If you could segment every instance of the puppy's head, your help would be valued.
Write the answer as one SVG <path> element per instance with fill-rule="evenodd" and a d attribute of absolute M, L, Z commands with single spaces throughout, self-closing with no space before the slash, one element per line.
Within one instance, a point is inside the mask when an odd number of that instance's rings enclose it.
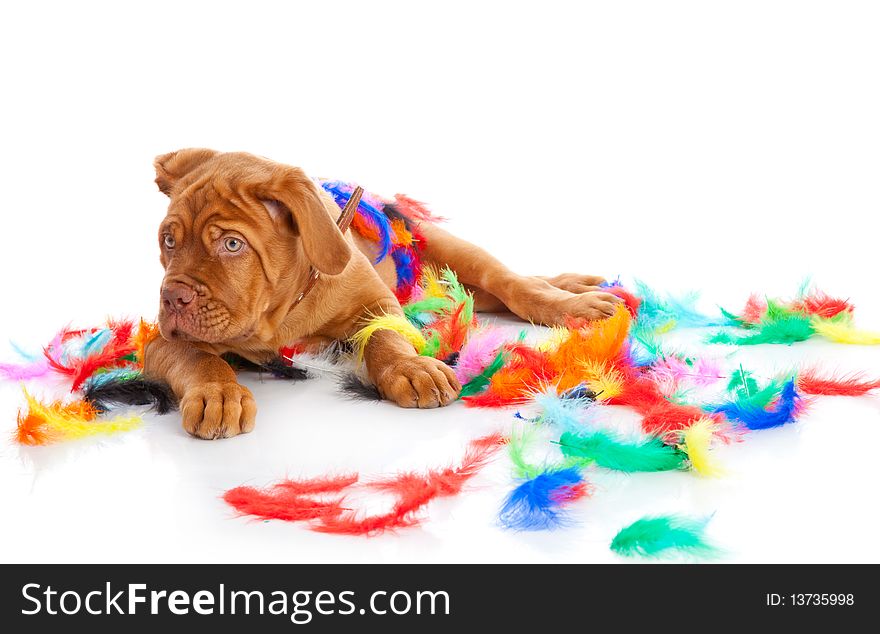
<path fill-rule="evenodd" d="M 186 149 L 156 157 L 155 163 L 157 187 L 170 198 L 169 210 L 159 229 L 158 237 L 165 274 L 162 285 L 159 318 L 160 331 L 165 338 L 217 343 L 242 341 L 259 332 L 267 316 L 285 308 L 300 290 L 297 285 L 311 265 L 328 276 L 342 272 L 352 253 L 316 186 L 301 170 L 244 153 L 221 153 L 205 149 Z"/>

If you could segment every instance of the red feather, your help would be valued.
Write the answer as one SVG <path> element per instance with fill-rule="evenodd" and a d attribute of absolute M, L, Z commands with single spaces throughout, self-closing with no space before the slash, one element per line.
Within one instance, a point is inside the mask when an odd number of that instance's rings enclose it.
<path fill-rule="evenodd" d="M 637 296 L 623 287 L 619 286 L 614 286 L 602 290 L 604 290 L 622 299 L 631 316 L 635 318 L 637 316 L 642 300 Z"/>
<path fill-rule="evenodd" d="M 437 333 L 440 343 L 438 358 L 444 359 L 461 350 L 471 330 L 475 327 L 476 317 L 470 322 L 466 322 L 463 318 L 465 303 L 457 305 L 455 310 L 432 323 L 430 328 Z"/>
<path fill-rule="evenodd" d="M 319 494 L 338 493 L 358 481 L 357 473 L 343 476 L 305 480 L 285 480 L 265 489 L 244 486 L 231 489 L 224 494 L 223 499 L 242 515 L 251 515 L 264 519 L 276 519 L 288 521 L 300 521 L 317 519 L 341 513 L 341 497 L 325 500 L 309 497 Z"/>
<path fill-rule="evenodd" d="M 866 379 L 861 373 L 840 376 L 820 377 L 815 369 L 811 369 L 799 374 L 797 381 L 798 390 L 803 393 L 813 395 L 860 396 L 880 388 L 880 379 L 874 380 Z"/>
<path fill-rule="evenodd" d="M 433 215 L 429 209 L 421 202 L 402 194 L 396 194 L 394 197 L 394 203 L 398 210 L 404 215 L 413 220 L 432 223 L 444 221 L 445 218 Z"/>
<path fill-rule="evenodd" d="M 532 393 L 548 382 L 554 374 L 549 366 L 547 354 L 534 349 L 523 343 L 513 343 L 505 346 L 508 356 L 506 366 L 493 375 L 485 391 L 462 399 L 468 407 L 503 407 L 523 403 L 531 397 Z"/>
<path fill-rule="evenodd" d="M 402 473 L 392 478 L 371 482 L 368 487 L 397 495 L 397 501 L 388 513 L 360 518 L 354 513 L 323 516 L 313 530 L 321 532 L 355 535 L 374 535 L 382 532 L 416 525 L 421 521 L 417 512 L 434 499 L 457 495 L 469 479 L 475 475 L 503 445 L 504 437 L 494 434 L 471 441 L 460 466 L 431 471 L 421 474 L 412 472 Z"/>
<path fill-rule="evenodd" d="M 831 318 L 843 312 L 853 313 L 854 306 L 846 300 L 831 297 L 821 291 L 814 291 L 812 294 L 792 304 L 792 309 L 802 312 L 824 318 Z"/>

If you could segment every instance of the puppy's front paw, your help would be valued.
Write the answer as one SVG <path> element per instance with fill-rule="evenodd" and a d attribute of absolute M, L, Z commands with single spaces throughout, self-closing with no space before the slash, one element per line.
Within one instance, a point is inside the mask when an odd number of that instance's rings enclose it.
<path fill-rule="evenodd" d="M 604 277 L 598 276 L 569 273 L 566 273 L 551 277 L 541 277 L 553 286 L 559 289 L 574 293 L 583 293 L 601 290 L 600 285 L 606 281 Z"/>
<path fill-rule="evenodd" d="M 398 360 L 385 369 L 377 381 L 377 386 L 383 398 L 394 402 L 402 407 L 433 408 L 446 405 L 458 398 L 461 387 L 452 370 L 444 363 L 434 358 L 418 356 L 412 356 Z"/>
<path fill-rule="evenodd" d="M 612 316 L 616 311 L 616 307 L 623 301 L 618 297 L 609 293 L 592 291 L 577 295 L 573 298 L 567 300 L 563 312 L 567 315 L 575 317 L 580 317 L 592 320 L 603 319 Z"/>
<path fill-rule="evenodd" d="M 187 390 L 181 401 L 181 409 L 184 429 L 192 435 L 205 439 L 225 438 L 252 431 L 255 425 L 256 405 L 250 390 L 231 380 L 230 382 L 211 382 L 194 386 Z"/>

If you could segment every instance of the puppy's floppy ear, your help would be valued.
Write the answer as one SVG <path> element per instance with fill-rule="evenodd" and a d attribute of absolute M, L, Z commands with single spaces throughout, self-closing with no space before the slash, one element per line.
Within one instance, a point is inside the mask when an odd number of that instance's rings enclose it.
<path fill-rule="evenodd" d="M 352 256 L 351 248 L 325 205 L 315 185 L 309 177 L 299 168 L 278 165 L 273 169 L 270 180 L 257 186 L 255 193 L 267 206 L 271 211 L 279 209 L 273 202 L 279 203 L 281 208 L 289 211 L 300 236 L 305 254 L 317 270 L 324 274 L 335 275 L 343 271 Z"/>
<path fill-rule="evenodd" d="M 174 186 L 181 178 L 219 153 L 213 150 L 200 148 L 188 148 L 158 156 L 154 161 L 154 165 L 156 172 L 156 177 L 155 181 L 160 191 L 169 196 Z"/>

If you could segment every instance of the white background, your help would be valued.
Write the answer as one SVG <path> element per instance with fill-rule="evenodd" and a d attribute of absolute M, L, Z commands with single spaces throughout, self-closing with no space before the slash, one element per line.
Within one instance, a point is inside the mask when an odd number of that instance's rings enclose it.
<path fill-rule="evenodd" d="M 153 185 L 153 156 L 187 146 L 249 151 L 301 166 L 314 175 L 354 180 L 380 194 L 403 192 L 431 203 L 454 231 L 484 245 L 521 273 L 581 272 L 640 277 L 662 290 L 702 289 L 707 309 L 718 303 L 737 308 L 751 291 L 790 296 L 807 274 L 832 294 L 853 298 L 861 325 L 880 329 L 876 276 L 880 153 L 880 10 L 871 2 L 444 2 L 295 2 L 4 3 L 0 13 L 0 171 L 3 186 L 0 337 L 35 348 L 66 322 L 91 324 L 107 315 L 155 315 L 161 276 L 155 233 L 167 202 Z M 371 474 L 452 462 L 471 436 L 510 426 L 510 413 L 466 410 L 460 404 L 438 412 L 407 412 L 390 406 L 340 402 L 328 379 L 294 386 L 252 382 L 261 411 L 255 434 L 212 444 L 187 438 L 174 415 L 148 418 L 144 430 L 114 439 L 24 450 L 0 439 L 0 561 L 614 561 L 606 545 L 617 529 L 647 512 L 715 513 L 711 534 L 729 551 L 725 561 L 878 561 L 875 447 L 880 443 L 878 398 L 823 399 L 798 424 L 719 451 L 732 474 L 707 482 L 688 474 L 599 476 L 597 496 L 576 508 L 579 527 L 538 536 L 504 533 L 493 524 L 499 500 L 512 484 L 505 460 L 495 463 L 465 496 L 432 505 L 426 527 L 370 540 L 316 535 L 297 526 L 236 519 L 217 497 L 230 486 L 351 468 Z M 790 348 L 764 346 L 738 353 L 749 366 L 779 368 L 805 359 L 836 368 L 880 371 L 878 350 L 808 342 Z M 11 432 L 21 393 L 10 385 L 0 387 L 0 434 Z"/>

